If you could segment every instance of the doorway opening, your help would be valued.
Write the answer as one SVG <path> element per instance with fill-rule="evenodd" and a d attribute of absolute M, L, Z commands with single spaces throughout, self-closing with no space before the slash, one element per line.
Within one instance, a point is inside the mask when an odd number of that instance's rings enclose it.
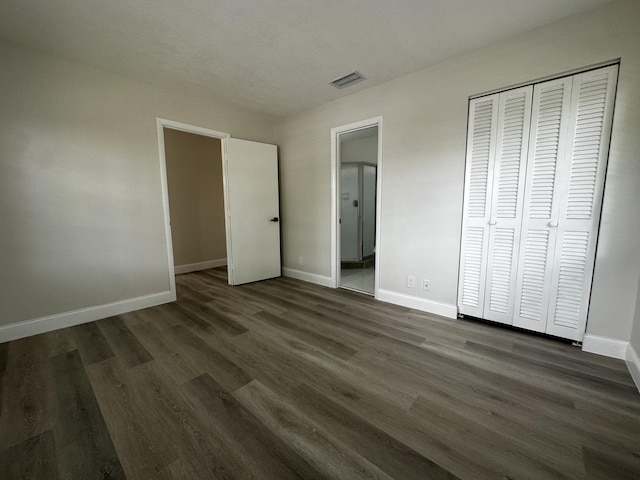
<path fill-rule="evenodd" d="M 228 238 L 228 227 L 225 222 L 224 175 L 223 167 L 226 154 L 225 141 L 229 138 L 229 134 L 169 120 L 157 118 L 157 129 L 167 249 L 171 296 L 176 299 L 175 275 L 228 264 L 229 243 Z M 201 193 L 207 196 L 205 203 L 210 201 L 218 205 L 210 205 L 204 215 L 210 216 L 205 223 L 191 202 L 200 195 L 182 191 L 182 186 L 193 185 L 194 178 L 199 179 Z M 210 162 L 197 161 L 192 165 L 181 165 L 182 169 L 173 164 L 181 158 L 175 158 L 176 150 L 182 150 L 181 155 L 200 155 L 203 149 L 212 149 Z M 207 180 L 202 179 L 203 168 L 207 169 Z M 218 245 L 212 249 L 211 240 L 215 240 Z M 195 140 L 180 134 L 195 135 Z M 172 225 L 170 211 L 175 217 Z M 222 206 L 218 202 L 222 192 Z M 212 229 L 212 223 L 217 223 L 217 227 Z M 191 150 L 187 152 L 183 150 L 186 146 Z M 172 232 L 172 226 L 179 231 Z M 208 255 L 216 258 L 203 258 Z M 203 233 L 208 239 L 202 238 Z"/>
<path fill-rule="evenodd" d="M 174 262 L 176 274 L 188 273 L 227 265 L 222 158 L 222 148 L 220 139 L 164 127 L 165 149 Z"/>
<path fill-rule="evenodd" d="M 332 130 L 334 162 L 334 177 L 335 199 L 334 217 L 335 236 L 334 260 L 335 286 L 375 296 L 378 290 L 378 277 L 377 267 L 379 255 L 379 239 L 378 235 L 380 214 L 380 173 L 381 147 L 380 134 L 381 118 L 337 128 Z"/>
<path fill-rule="evenodd" d="M 228 134 L 204 128 L 158 118 L 157 128 L 168 262 L 171 297 L 176 299 L 174 254 L 170 208 L 165 137 L 165 131 L 175 130 L 218 139 L 214 144 L 221 149 L 220 156 L 222 188 L 224 200 L 223 222 L 225 231 L 227 276 L 229 285 L 238 285 L 281 276 L 278 172 L 277 149 L 275 145 L 233 138 Z M 211 261 L 221 264 L 226 259 L 218 258 Z M 200 265 L 196 270 L 213 266 Z M 192 180 L 191 187 L 199 182 Z M 214 221 L 211 217 L 202 221 Z"/>

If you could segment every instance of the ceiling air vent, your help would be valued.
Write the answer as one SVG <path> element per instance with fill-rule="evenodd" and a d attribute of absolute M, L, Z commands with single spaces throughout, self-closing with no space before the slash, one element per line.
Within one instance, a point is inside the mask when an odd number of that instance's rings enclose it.
<path fill-rule="evenodd" d="M 339 89 L 349 86 L 365 79 L 365 77 L 356 71 L 334 80 L 329 83 Z"/>

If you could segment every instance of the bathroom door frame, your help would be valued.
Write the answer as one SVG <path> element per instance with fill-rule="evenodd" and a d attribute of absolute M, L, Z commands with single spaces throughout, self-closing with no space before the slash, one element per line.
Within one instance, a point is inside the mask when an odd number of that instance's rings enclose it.
<path fill-rule="evenodd" d="M 340 272 L 341 268 L 340 241 L 340 147 L 339 138 L 341 134 L 373 127 L 377 127 L 378 139 L 376 181 L 376 241 L 374 261 L 374 298 L 378 298 L 380 279 L 381 232 L 382 218 L 382 197 L 381 193 L 382 179 L 382 135 L 383 117 L 379 116 L 337 127 L 331 128 L 331 176 L 332 180 L 331 211 L 331 283 L 334 288 L 340 288 Z"/>

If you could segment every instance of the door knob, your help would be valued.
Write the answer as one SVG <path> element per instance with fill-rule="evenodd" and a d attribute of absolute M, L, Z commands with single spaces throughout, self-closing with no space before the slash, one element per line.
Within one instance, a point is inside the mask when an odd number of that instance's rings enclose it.
<path fill-rule="evenodd" d="M 496 219 L 492 219 L 488 222 L 490 226 L 491 225 L 495 225 L 497 224 L 497 220 Z"/>
<path fill-rule="evenodd" d="M 279 218 L 278 217 L 274 217 L 269 220 L 272 222 L 278 222 L 279 220 Z"/>
<path fill-rule="evenodd" d="M 558 225 L 559 225 L 557 221 L 550 221 L 548 224 L 549 227 L 558 227 Z"/>

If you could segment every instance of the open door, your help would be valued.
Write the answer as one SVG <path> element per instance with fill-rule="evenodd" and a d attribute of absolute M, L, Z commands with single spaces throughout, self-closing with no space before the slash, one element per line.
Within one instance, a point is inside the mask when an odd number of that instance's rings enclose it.
<path fill-rule="evenodd" d="M 237 285 L 281 276 L 279 205 L 277 146 L 244 140 L 228 138 L 225 171 L 225 197 L 227 241 L 228 276 L 230 285 Z"/>

